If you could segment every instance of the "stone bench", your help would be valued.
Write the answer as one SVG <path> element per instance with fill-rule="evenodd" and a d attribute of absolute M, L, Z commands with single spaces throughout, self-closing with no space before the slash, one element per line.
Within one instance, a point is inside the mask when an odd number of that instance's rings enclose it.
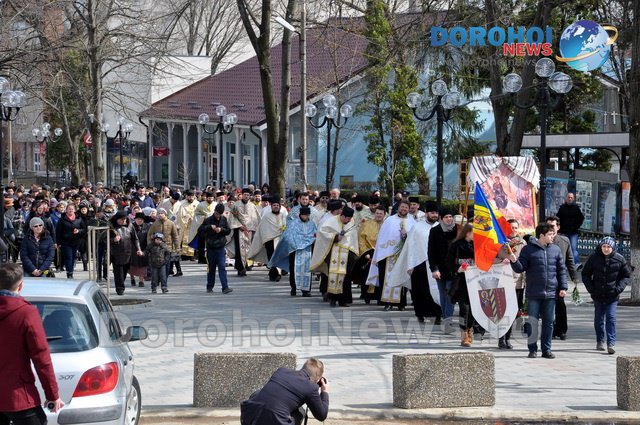
<path fill-rule="evenodd" d="M 398 355 L 393 355 L 393 402 L 394 406 L 408 409 L 489 406 L 495 405 L 495 362 L 492 354 L 478 352 L 469 352 L 465 353 L 433 353 Z"/>
<path fill-rule="evenodd" d="M 617 405 L 622 409 L 630 411 L 640 411 L 640 356 L 619 356 L 616 361 L 616 381 Z"/>
<path fill-rule="evenodd" d="M 296 355 L 291 353 L 195 353 L 194 361 L 193 403 L 195 407 L 239 407 L 241 401 L 245 400 L 255 391 L 261 388 L 279 367 L 296 368 Z"/>

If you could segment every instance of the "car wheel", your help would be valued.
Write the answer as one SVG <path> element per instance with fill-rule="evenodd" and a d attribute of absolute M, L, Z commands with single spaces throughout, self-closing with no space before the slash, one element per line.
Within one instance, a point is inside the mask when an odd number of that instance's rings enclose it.
<path fill-rule="evenodd" d="M 141 393 L 139 384 L 137 379 L 134 375 L 132 383 L 132 387 L 128 398 L 126 411 L 124 425 L 137 425 L 139 420 L 141 408 Z"/>

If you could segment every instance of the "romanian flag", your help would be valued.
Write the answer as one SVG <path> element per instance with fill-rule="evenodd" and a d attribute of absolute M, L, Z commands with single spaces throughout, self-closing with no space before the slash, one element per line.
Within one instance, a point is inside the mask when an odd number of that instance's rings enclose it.
<path fill-rule="evenodd" d="M 473 225 L 474 237 L 474 242 L 475 264 L 481 270 L 488 272 L 503 244 L 507 243 L 505 232 L 510 226 L 506 219 L 497 211 L 494 212 L 479 183 L 476 182 L 475 193 L 475 199 Z"/>

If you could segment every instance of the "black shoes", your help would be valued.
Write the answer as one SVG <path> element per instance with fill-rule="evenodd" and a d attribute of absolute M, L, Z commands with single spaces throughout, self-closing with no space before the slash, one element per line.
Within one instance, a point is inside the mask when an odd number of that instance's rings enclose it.
<path fill-rule="evenodd" d="M 509 340 L 507 340 L 503 337 L 499 339 L 498 349 L 512 349 L 513 347 Z"/>
<path fill-rule="evenodd" d="M 228 294 L 234 291 L 233 290 L 233 289 L 228 287 L 226 289 L 225 287 L 222 291 L 223 294 Z"/>
<path fill-rule="evenodd" d="M 206 291 L 208 293 L 213 293 L 213 288 L 207 288 Z"/>
<path fill-rule="evenodd" d="M 138 284 L 138 287 L 143 287 L 145 286 L 144 282 L 140 281 Z"/>
<path fill-rule="evenodd" d="M 183 274 L 181 271 L 176 273 L 172 276 L 176 277 L 180 277 L 184 275 Z"/>
<path fill-rule="evenodd" d="M 311 297 L 311 293 L 308 291 L 302 291 L 302 297 Z"/>
<path fill-rule="evenodd" d="M 240 277 L 245 277 L 247 274 L 246 270 L 241 270 L 239 271 L 238 271 L 237 275 Z"/>
<path fill-rule="evenodd" d="M 442 323 L 442 318 L 439 316 L 435 318 L 434 326 L 435 325 L 441 325 Z"/>
<path fill-rule="evenodd" d="M 555 354 L 550 351 L 549 352 L 543 353 L 542 356 L 543 358 L 550 359 L 555 359 Z"/>
<path fill-rule="evenodd" d="M 536 358 L 537 356 L 537 352 L 533 351 L 529 352 L 529 353 L 527 357 L 530 358 Z"/>
<path fill-rule="evenodd" d="M 290 294 L 292 296 L 296 296 L 297 292 L 296 289 L 291 289 Z M 304 297 L 304 294 L 303 295 Z"/>
<path fill-rule="evenodd" d="M 166 288 L 162 288 L 162 293 L 165 294 L 163 293 L 167 293 L 170 291 Z"/>

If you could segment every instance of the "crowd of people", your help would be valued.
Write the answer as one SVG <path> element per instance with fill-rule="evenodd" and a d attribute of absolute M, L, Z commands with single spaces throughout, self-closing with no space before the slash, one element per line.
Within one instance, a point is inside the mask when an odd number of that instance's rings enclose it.
<path fill-rule="evenodd" d="M 227 274 L 227 258 L 232 259 L 237 276 L 244 277 L 255 267 L 267 266 L 270 280 L 276 282 L 288 275 L 291 296 L 313 297 L 314 285 L 330 307 L 349 307 L 357 296 L 363 303 L 379 305 L 386 311 L 407 309 L 409 293 L 417 321 L 433 320 L 436 325 L 450 323 L 457 303 L 461 346 L 472 346 L 475 333 L 484 333 L 473 316 L 464 271 L 475 262 L 473 209 L 462 215 L 444 205 L 399 192 L 389 205 L 384 204 L 379 192 L 342 198 L 340 189 L 317 192 L 297 192 L 287 199 L 271 192 L 268 185 L 232 189 L 176 190 L 166 186 L 159 189 L 138 185 L 125 192 L 99 183 L 53 190 L 35 185 L 28 188 L 10 183 L 4 194 L 4 254 L 6 261 L 21 261 L 26 276 L 51 277 L 64 271 L 72 279 L 78 262 L 87 270 L 89 229 L 96 228 L 97 281 L 103 281 L 111 272 L 117 295 L 124 295 L 128 278 L 131 286 L 144 287 L 149 280 L 151 293 L 169 293 L 168 276 L 182 277 L 181 260 L 207 264 L 206 293 L 213 293 L 217 275 L 223 295 L 232 293 Z M 566 339 L 568 328 L 564 298 L 569 289 L 568 280 L 577 283 L 581 278 L 596 303 L 595 321 L 597 349 L 615 353 L 615 314 L 618 297 L 628 283 L 630 272 L 625 260 L 615 250 L 615 239 L 607 236 L 582 268 L 575 237 L 584 217 L 575 203 L 575 196 L 571 193 L 557 215 L 546 218 L 528 238 L 520 234 L 518 220 L 511 219 L 508 240 L 494 262 L 511 264 L 519 311 L 528 310 L 529 321 L 542 319 L 541 357 L 555 358 L 550 346 L 552 338 Z M 529 357 L 537 357 L 537 326 L 529 326 Z M 512 349 L 509 330 L 497 343 L 500 349 Z M 353 288 L 361 290 L 354 297 Z"/>

